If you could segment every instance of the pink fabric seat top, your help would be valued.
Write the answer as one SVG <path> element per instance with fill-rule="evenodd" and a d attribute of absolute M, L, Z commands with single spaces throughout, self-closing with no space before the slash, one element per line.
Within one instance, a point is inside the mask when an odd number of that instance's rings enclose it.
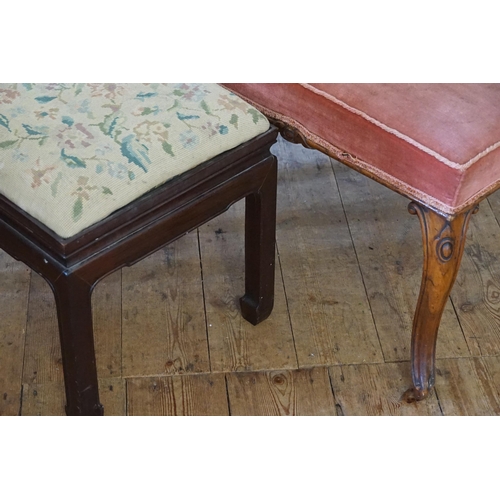
<path fill-rule="evenodd" d="M 223 84 L 228 88 L 248 101 L 267 115 L 290 125 L 335 157 L 345 160 L 401 192 L 447 214 L 456 214 L 500 187 L 500 84 Z"/>

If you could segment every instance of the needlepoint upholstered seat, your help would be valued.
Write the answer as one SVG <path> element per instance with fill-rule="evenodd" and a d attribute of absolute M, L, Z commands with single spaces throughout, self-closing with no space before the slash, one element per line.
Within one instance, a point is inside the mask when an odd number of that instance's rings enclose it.
<path fill-rule="evenodd" d="M 217 85 L 157 84 L 118 85 L 114 84 L 40 85 L 25 84 L 0 88 L 0 193 L 62 237 L 69 238 L 166 181 L 266 131 L 270 127 L 267 119 L 252 107 Z"/>
<path fill-rule="evenodd" d="M 460 264 L 468 222 L 478 203 L 500 186 L 500 84 L 491 84 L 224 84 L 268 116 L 280 129 L 285 138 L 319 150 L 413 200 L 409 205 L 410 212 L 419 216 L 424 240 L 424 263 L 422 285 L 414 319 L 412 339 L 412 367 L 414 387 L 405 393 L 407 399 L 423 399 L 434 384 L 434 362 L 437 331 L 443 310 Z"/>
<path fill-rule="evenodd" d="M 246 282 L 241 304 L 244 317 L 255 324 L 266 318 L 273 307 L 275 214 L 276 206 L 276 160 L 269 152 L 278 132 L 258 110 L 217 84 L 0 84 L 0 247 L 15 258 L 23 261 L 47 280 L 54 291 L 58 315 L 68 415 L 98 415 L 103 413 L 98 394 L 92 329 L 91 292 L 97 281 L 113 271 L 137 261 L 222 212 L 239 199 L 246 198 L 245 256 Z"/>

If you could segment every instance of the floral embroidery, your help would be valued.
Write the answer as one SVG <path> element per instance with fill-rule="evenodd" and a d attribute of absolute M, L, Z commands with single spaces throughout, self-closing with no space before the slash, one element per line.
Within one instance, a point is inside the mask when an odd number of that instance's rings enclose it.
<path fill-rule="evenodd" d="M 99 163 L 96 167 L 96 173 L 100 174 L 104 171 L 106 171 L 110 177 L 114 177 L 120 179 L 124 179 L 129 175 L 129 171 L 127 167 L 122 163 L 118 163 L 109 161 L 104 165 Z"/>
<path fill-rule="evenodd" d="M 218 100 L 218 104 L 222 106 L 225 110 L 232 110 L 239 109 L 245 112 L 250 108 L 244 104 L 247 104 L 237 98 L 233 95 L 224 95 Z"/>
<path fill-rule="evenodd" d="M 89 177 L 79 176 L 77 182 L 77 187 L 71 196 L 76 196 L 75 202 L 73 206 L 73 219 L 77 221 L 82 216 L 83 208 L 83 200 L 89 201 L 90 197 L 91 191 L 98 189 L 98 186 L 89 186 Z"/>
<path fill-rule="evenodd" d="M 210 137 L 217 134 L 219 132 L 217 124 L 215 124 L 211 121 L 207 121 L 206 124 L 201 127 L 203 129 L 201 130 L 206 130 L 209 134 Z"/>
<path fill-rule="evenodd" d="M 139 123 L 133 130 L 138 140 L 143 140 L 149 143 L 154 139 L 162 141 L 164 140 L 168 140 L 168 127 L 164 124 L 157 121 L 152 121 L 146 120 L 146 121 Z"/>
<path fill-rule="evenodd" d="M 118 84 L 112 83 L 92 84 L 28 84 L 0 84 L 0 192 L 64 237 L 74 234 L 172 177 L 265 131 L 269 125 L 264 116 L 237 96 L 215 84 Z M 30 192 L 54 204 L 52 210 L 30 200 Z"/>
<path fill-rule="evenodd" d="M 15 150 L 12 154 L 12 159 L 16 161 L 25 162 L 29 159 L 29 156 L 19 150 Z"/>
<path fill-rule="evenodd" d="M 95 138 L 92 133 L 81 123 L 74 124 L 73 119 L 66 117 L 61 121 L 68 126 L 64 127 L 60 127 L 59 132 L 56 136 L 58 140 L 57 144 L 61 149 L 66 148 L 74 149 L 78 147 L 82 147 L 86 148 L 91 146 L 91 140 Z"/>
<path fill-rule="evenodd" d="M 184 148 L 194 148 L 199 142 L 199 138 L 193 131 L 189 130 L 188 131 L 181 133 L 179 138 Z"/>
<path fill-rule="evenodd" d="M 173 95 L 179 96 L 186 100 L 195 102 L 199 102 L 209 93 L 207 89 L 203 85 L 199 84 L 177 84 Z"/>
<path fill-rule="evenodd" d="M 54 120 L 57 116 L 58 110 L 57 108 L 52 108 L 47 110 L 41 111 L 37 111 L 36 110 L 35 115 L 38 120 L 43 119 L 48 117 L 49 118 Z M 14 116 L 13 113 L 12 116 Z"/>
<path fill-rule="evenodd" d="M 12 110 L 11 115 L 12 117 L 16 117 L 18 116 L 26 113 L 26 111 L 22 106 L 21 108 L 20 106 L 13 109 Z"/>
<path fill-rule="evenodd" d="M 32 181 L 31 188 L 35 189 L 41 186 L 43 181 L 48 185 L 51 181 L 51 177 L 50 173 L 57 168 L 55 166 L 51 166 L 45 168 L 34 168 L 29 171 L 32 176 Z M 40 159 L 37 159 L 36 164 L 39 167 L 40 167 Z"/>
<path fill-rule="evenodd" d="M 114 83 L 107 83 L 103 84 L 89 84 L 89 86 L 92 90 L 91 93 L 92 97 L 98 97 L 103 96 L 107 99 L 111 99 L 111 100 L 115 99 L 119 95 L 123 95 L 124 87 Z"/>
<path fill-rule="evenodd" d="M 5 104 L 10 104 L 14 101 L 13 100 L 20 96 L 20 93 L 16 90 L 11 89 L 7 88 L 0 88 L 0 103 Z"/>

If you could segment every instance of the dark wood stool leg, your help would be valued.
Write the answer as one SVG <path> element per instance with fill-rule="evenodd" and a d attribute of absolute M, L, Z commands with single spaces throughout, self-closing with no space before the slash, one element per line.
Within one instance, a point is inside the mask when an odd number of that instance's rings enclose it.
<path fill-rule="evenodd" d="M 424 259 L 422 280 L 421 287 L 413 324 L 411 352 L 412 362 L 412 377 L 414 386 L 405 392 L 403 398 L 409 402 L 426 398 L 435 381 L 435 353 L 437 334 L 442 314 L 458 271 L 463 253 L 467 229 L 471 214 L 477 212 L 477 207 L 457 215 L 453 220 L 449 221 L 445 217 L 422 205 L 413 202 L 408 205 L 410 213 L 418 215 L 422 227 Z"/>
<path fill-rule="evenodd" d="M 244 318 L 251 323 L 255 325 L 266 319 L 271 314 L 274 303 L 275 246 L 277 171 L 277 163 L 275 158 L 267 176 L 259 191 L 246 197 L 245 228 L 245 295 L 240 299 L 241 311 Z"/>
<path fill-rule="evenodd" d="M 66 393 L 66 414 L 73 416 L 77 415 L 82 416 L 103 415 L 103 408 L 99 401 L 98 386 L 94 346 L 91 301 L 92 286 L 73 274 L 63 274 L 52 284 L 56 301 Z"/>

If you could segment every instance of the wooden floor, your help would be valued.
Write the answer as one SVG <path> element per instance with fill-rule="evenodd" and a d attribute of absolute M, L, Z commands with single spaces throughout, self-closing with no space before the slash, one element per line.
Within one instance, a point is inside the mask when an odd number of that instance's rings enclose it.
<path fill-rule="evenodd" d="M 462 267 L 443 317 L 439 334 L 436 389 L 427 401 L 410 404 L 400 402 L 400 397 L 410 383 L 409 349 L 412 318 L 420 282 L 422 255 L 419 221 L 405 210 L 409 201 L 321 154 L 281 140 L 273 149 L 279 160 L 276 290 L 275 308 L 270 318 L 256 328 L 244 321 L 239 314 L 238 298 L 243 292 L 243 202 L 239 202 L 226 213 L 132 267 L 112 274 L 97 286 L 93 297 L 96 347 L 102 399 L 106 415 L 500 415 L 500 193 L 482 203 L 478 214 L 472 218 Z M 44 280 L 0 250 L 0 415 L 62 415 L 64 411 L 63 377 L 53 295 Z"/>

